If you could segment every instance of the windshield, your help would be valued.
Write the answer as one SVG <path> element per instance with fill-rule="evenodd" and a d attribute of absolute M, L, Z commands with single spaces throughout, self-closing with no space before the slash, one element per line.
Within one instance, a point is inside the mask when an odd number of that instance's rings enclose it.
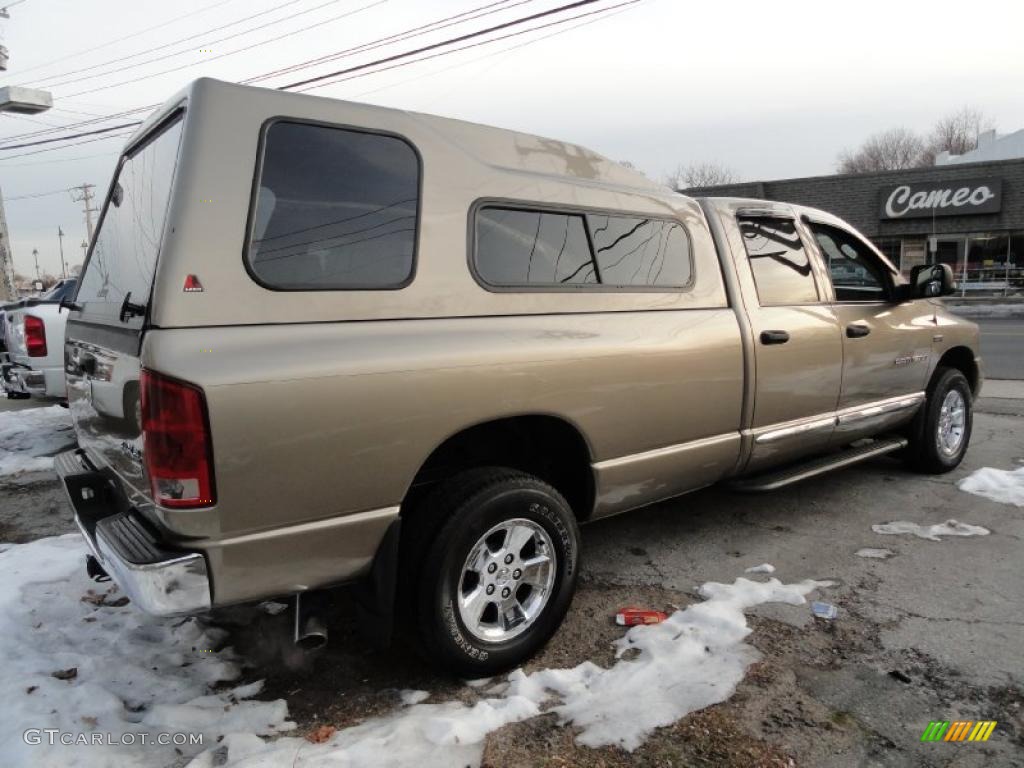
<path fill-rule="evenodd" d="M 144 308 L 149 300 L 173 179 L 183 121 L 180 117 L 149 139 L 124 160 L 116 176 L 87 262 L 85 266 L 76 300 L 84 318 L 109 323 L 121 323 L 121 308 L 128 303 Z M 138 326 L 142 324 L 141 312 L 128 315 L 125 322 Z"/>

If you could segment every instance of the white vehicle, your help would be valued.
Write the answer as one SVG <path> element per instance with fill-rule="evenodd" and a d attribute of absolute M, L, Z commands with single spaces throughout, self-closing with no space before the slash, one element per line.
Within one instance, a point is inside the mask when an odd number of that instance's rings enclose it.
<path fill-rule="evenodd" d="M 25 299 L 4 306 L 0 326 L 7 350 L 0 366 L 4 390 L 9 398 L 25 398 L 35 395 L 39 397 L 62 400 L 67 397 L 64 375 L 64 335 L 68 313 L 62 310 L 62 301 L 71 299 L 76 289 L 76 279 L 70 278 L 61 281 L 42 297 Z"/>

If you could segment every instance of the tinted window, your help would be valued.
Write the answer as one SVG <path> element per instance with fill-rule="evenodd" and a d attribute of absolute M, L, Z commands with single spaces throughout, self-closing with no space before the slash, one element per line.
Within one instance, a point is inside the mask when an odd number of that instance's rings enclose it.
<path fill-rule="evenodd" d="M 504 286 L 593 284 L 598 281 L 591 257 L 583 216 L 578 215 L 497 208 L 483 208 L 478 212 L 476 224 L 476 266 L 481 277 L 490 284 Z"/>
<path fill-rule="evenodd" d="M 602 284 L 617 286 L 649 286 L 682 287 L 689 283 L 691 275 L 690 249 L 687 234 L 681 225 L 666 220 L 602 215 L 588 215 Z"/>
<path fill-rule="evenodd" d="M 129 292 L 131 304 L 144 305 L 148 303 L 176 165 L 182 122 L 180 118 L 123 160 L 104 210 L 88 261 L 85 266 L 76 300 L 82 307 L 83 316 L 99 321 L 120 323 L 119 311 Z M 142 325 L 142 316 L 136 316 L 128 320 L 129 325 Z"/>
<path fill-rule="evenodd" d="M 800 239 L 793 220 L 773 217 L 739 217 L 738 222 L 753 273 L 761 305 L 796 305 L 818 302 L 818 297 L 810 262 Z"/>
<path fill-rule="evenodd" d="M 398 138 L 336 128 L 277 121 L 267 130 L 248 253 L 249 266 L 260 280 L 271 287 L 284 289 L 391 288 L 403 285 L 412 274 L 417 225 L 419 162 L 413 147 Z"/>
<path fill-rule="evenodd" d="M 883 267 L 865 243 L 838 228 L 812 223 L 810 227 L 826 261 L 838 302 L 881 301 L 886 300 L 888 283 Z"/>

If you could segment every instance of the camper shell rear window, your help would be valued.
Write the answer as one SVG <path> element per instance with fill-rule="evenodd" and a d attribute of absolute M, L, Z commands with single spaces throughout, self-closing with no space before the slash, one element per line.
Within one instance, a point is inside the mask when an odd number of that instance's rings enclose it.
<path fill-rule="evenodd" d="M 178 158 L 184 115 L 179 111 L 128 152 L 117 168 L 79 284 L 75 300 L 82 306 L 82 319 L 137 328 L 142 325 L 144 311 L 125 313 L 125 308 L 131 305 L 144 308 L 148 305 L 164 229 Z"/>

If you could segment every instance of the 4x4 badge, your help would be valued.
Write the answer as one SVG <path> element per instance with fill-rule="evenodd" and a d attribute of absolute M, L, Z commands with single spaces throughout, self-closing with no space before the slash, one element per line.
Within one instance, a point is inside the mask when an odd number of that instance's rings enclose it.
<path fill-rule="evenodd" d="M 184 292 L 203 292 L 204 289 L 199 280 L 193 273 L 186 276 L 183 289 Z"/>

